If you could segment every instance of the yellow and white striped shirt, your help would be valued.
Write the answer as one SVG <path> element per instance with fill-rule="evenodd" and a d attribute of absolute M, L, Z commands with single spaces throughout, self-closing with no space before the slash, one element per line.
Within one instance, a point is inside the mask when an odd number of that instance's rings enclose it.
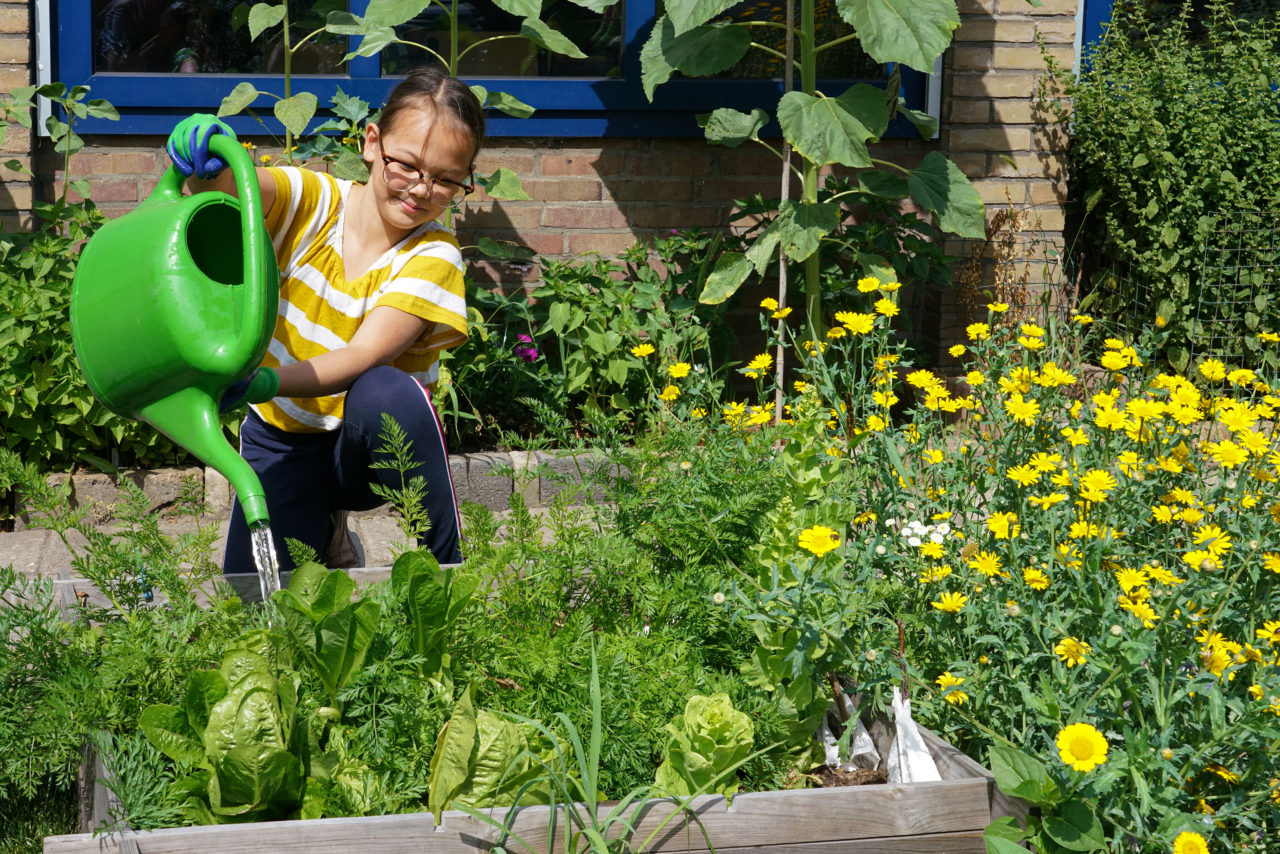
<path fill-rule="evenodd" d="M 278 192 L 265 224 L 273 242 L 280 273 L 279 317 L 263 365 L 273 368 L 301 361 L 347 346 L 366 315 L 376 306 L 388 305 L 430 321 L 422 336 L 392 363 L 431 388 L 438 379 L 439 351 L 465 342 L 467 334 L 463 260 L 457 239 L 443 226 L 433 222 L 420 227 L 381 257 L 358 280 L 346 281 L 341 253 L 345 206 L 353 183 L 301 168 L 269 168 Z M 265 422 L 290 432 L 320 432 L 338 429 L 342 422 L 345 392 L 319 398 L 278 398 L 252 407 Z"/>

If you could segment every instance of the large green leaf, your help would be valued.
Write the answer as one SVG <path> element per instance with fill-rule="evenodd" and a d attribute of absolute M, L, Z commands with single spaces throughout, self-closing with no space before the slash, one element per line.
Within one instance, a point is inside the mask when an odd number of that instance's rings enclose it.
<path fill-rule="evenodd" d="M 216 670 L 207 670 L 193 674 L 188 684 L 184 707 L 190 726 L 197 735 L 202 734 L 208 723 L 211 708 L 227 695 L 229 686 L 220 672 Z"/>
<path fill-rule="evenodd" d="M 512 15 L 523 18 L 537 18 L 542 10 L 542 0 L 494 0 L 495 5 Z"/>
<path fill-rule="evenodd" d="M 414 575 L 409 581 L 406 604 L 414 653 L 426 659 L 423 670 L 426 675 L 433 676 L 442 668 L 443 647 L 449 605 L 447 588 L 439 577 L 442 573 L 423 573 Z"/>
<path fill-rule="evenodd" d="M 957 166 L 937 151 L 930 151 L 918 167 L 908 175 L 908 187 L 913 197 L 921 206 L 937 215 L 939 228 L 963 237 L 981 239 L 985 237 L 985 206 L 980 196 Z"/>
<path fill-rule="evenodd" d="M 517 118 L 528 118 L 534 114 L 535 109 L 509 93 L 498 91 L 489 91 L 487 101 L 487 106 Z"/>
<path fill-rule="evenodd" d="M 672 0 L 665 5 L 667 14 L 673 22 L 676 35 L 680 35 L 707 22 L 737 4 L 738 0 Z"/>
<path fill-rule="evenodd" d="M 370 172 L 367 165 L 361 157 L 348 149 L 343 149 L 339 154 L 334 166 L 333 174 L 339 178 L 364 183 L 368 181 Z"/>
<path fill-rule="evenodd" d="M 835 99 L 866 128 L 870 131 L 874 139 L 879 139 L 886 131 L 889 119 L 888 109 L 883 90 L 868 84 L 855 84 Z"/>
<path fill-rule="evenodd" d="M 450 720 L 444 725 L 437 739 L 429 769 L 428 784 L 428 806 L 438 826 L 441 821 L 443 812 L 462 787 L 474 766 L 478 747 L 476 714 L 474 707 L 474 683 L 465 689 L 455 706 Z"/>
<path fill-rule="evenodd" d="M 873 254 L 858 252 L 857 259 L 863 277 L 873 277 L 883 282 L 894 282 L 898 277 L 894 267 L 882 258 Z"/>
<path fill-rule="evenodd" d="M 368 28 L 386 28 L 401 25 L 411 20 L 431 4 L 422 0 L 370 0 L 365 12 L 364 19 Z"/>
<path fill-rule="evenodd" d="M 314 561 L 310 561 L 295 568 L 290 577 L 288 590 L 309 608 L 313 606 L 322 585 L 330 574 L 330 570 L 324 566 Z"/>
<path fill-rule="evenodd" d="M 245 745 L 231 750 L 217 763 L 216 776 L 221 804 L 214 809 L 215 813 L 232 814 L 243 813 L 240 807 L 261 805 L 273 800 L 281 789 L 291 783 L 295 786 L 300 782 L 300 769 L 298 760 L 285 750 L 262 745 Z"/>
<path fill-rule="evenodd" d="M 282 22 L 286 10 L 284 5 L 272 5 L 264 3 L 258 3 L 253 6 L 249 13 L 248 20 L 251 40 L 256 38 L 266 29 Z"/>
<path fill-rule="evenodd" d="M 530 17 L 523 20 L 521 24 L 520 34 L 548 50 L 574 58 L 585 58 L 586 56 L 577 46 L 564 35 L 540 20 Z"/>
<path fill-rule="evenodd" d="M 300 92 L 290 98 L 278 101 L 274 105 L 274 113 L 277 119 L 296 136 L 304 134 L 308 123 L 316 112 L 318 100 L 314 94 L 309 92 Z"/>
<path fill-rule="evenodd" d="M 529 746 L 519 727 L 513 722 L 491 711 L 483 710 L 478 713 L 476 722 L 477 740 L 474 763 L 466 779 L 454 797 L 455 804 L 463 803 L 474 808 L 513 806 L 517 791 L 511 789 L 510 784 L 521 777 L 530 762 L 527 756 L 517 763 Z"/>
<path fill-rule="evenodd" d="M 667 16 L 663 15 L 659 18 L 641 51 L 642 84 L 647 98 L 652 101 L 655 88 L 666 82 L 676 69 L 669 61 L 663 49 L 664 36 L 668 31 L 674 39 L 674 28 Z"/>
<path fill-rule="evenodd" d="M 726 108 L 721 108 L 704 117 L 699 115 L 699 122 L 704 128 L 706 140 L 713 144 L 721 144 L 734 148 L 749 139 L 758 139 L 757 133 L 768 123 L 768 116 L 763 109 L 756 108 L 749 114 Z"/>
<path fill-rule="evenodd" d="M 606 9 L 617 4 L 620 0 L 571 0 L 574 4 L 600 14 Z"/>
<path fill-rule="evenodd" d="M 683 73 L 692 76 L 706 76 L 716 74 L 732 67 L 746 54 L 751 44 L 751 36 L 745 28 L 734 24 L 724 23 L 699 26 L 676 37 L 671 19 L 665 18 L 661 46 L 667 62 Z"/>
<path fill-rule="evenodd" d="M 1071 851 L 1086 852 L 1106 848 L 1106 839 L 1101 825 L 1092 808 L 1082 800 L 1073 800 L 1062 804 L 1055 815 L 1046 815 L 1043 820 L 1044 831 L 1052 840 L 1062 847 Z"/>
<path fill-rule="evenodd" d="M 721 304 L 735 293 L 750 274 L 753 268 L 752 262 L 743 254 L 735 252 L 726 252 L 717 259 L 714 269 L 708 277 L 699 299 L 702 304 Z"/>
<path fill-rule="evenodd" d="M 145 709 L 139 719 L 139 727 L 154 746 L 167 756 L 176 761 L 190 765 L 199 765 L 205 761 L 205 750 L 198 734 L 190 725 L 186 711 L 172 705 L 158 704 Z"/>
<path fill-rule="evenodd" d="M 218 118 L 237 114 L 255 100 L 260 93 L 250 82 L 240 82 L 229 95 L 224 98 L 217 113 Z"/>
<path fill-rule="evenodd" d="M 395 31 L 390 27 L 380 27 L 369 29 L 356 50 L 345 55 L 342 61 L 349 61 L 353 58 L 374 56 L 387 46 L 398 41 Z"/>
<path fill-rule="evenodd" d="M 496 199 L 517 200 L 529 200 L 529 196 L 524 190 L 517 174 L 511 170 L 503 167 L 498 169 L 491 176 L 476 176 L 476 180 L 485 190 L 488 195 Z"/>
<path fill-rule="evenodd" d="M 1027 854 L 1027 849 L 1016 842 L 1002 837 L 988 834 L 984 832 L 982 837 L 987 853 L 988 854 Z"/>
<path fill-rule="evenodd" d="M 346 572 L 339 569 L 331 572 L 327 571 L 316 591 L 311 603 L 312 619 L 317 622 L 337 610 L 351 604 L 351 598 L 355 591 L 355 583 Z"/>
<path fill-rule="evenodd" d="M 904 97 L 899 96 L 896 110 L 907 118 L 913 124 L 924 139 L 932 139 L 938 128 L 938 120 L 926 112 L 909 108 Z"/>
<path fill-rule="evenodd" d="M 363 35 L 368 27 L 364 19 L 346 11 L 332 11 L 327 14 L 325 28 L 326 32 L 341 35 Z"/>
<path fill-rule="evenodd" d="M 335 695 L 346 685 L 352 674 L 360 668 L 374 634 L 380 614 L 380 606 L 366 598 L 350 604 L 326 617 L 319 625 L 317 649 L 318 673 L 331 695 Z"/>
<path fill-rule="evenodd" d="M 932 71 L 934 60 L 943 53 L 950 44 L 953 31 L 961 25 L 955 0 L 837 0 L 837 8 L 842 18 L 856 29 L 862 49 L 878 63 L 901 63 L 927 73 Z"/>
<path fill-rule="evenodd" d="M 87 114 L 91 117 L 112 120 L 119 120 L 120 116 L 116 108 L 104 99 L 95 99 L 87 102 L 86 107 Z"/>
<path fill-rule="evenodd" d="M 778 116 L 784 135 L 796 151 L 810 161 L 820 166 L 837 163 L 857 168 L 871 167 L 872 163 L 864 142 L 876 136 L 841 101 L 823 96 L 813 96 L 794 91 L 784 95 L 779 103 Z"/>
<path fill-rule="evenodd" d="M 777 218 L 761 233 L 745 256 L 762 275 L 775 256 L 780 245 L 784 248 L 789 258 L 797 262 L 803 261 L 817 250 L 820 239 L 836 229 L 839 224 L 841 207 L 838 203 L 804 204 L 789 199 L 782 202 Z"/>
<path fill-rule="evenodd" d="M 1040 806 L 1045 802 L 1049 781 L 1046 768 L 1040 761 L 1017 750 L 994 743 L 989 749 L 989 763 L 998 787 L 1006 794 L 1022 798 Z"/>
<path fill-rule="evenodd" d="M 860 189 L 882 198 L 893 199 L 904 199 L 910 197 L 910 192 L 906 175 L 879 170 L 868 170 L 857 173 Z"/>

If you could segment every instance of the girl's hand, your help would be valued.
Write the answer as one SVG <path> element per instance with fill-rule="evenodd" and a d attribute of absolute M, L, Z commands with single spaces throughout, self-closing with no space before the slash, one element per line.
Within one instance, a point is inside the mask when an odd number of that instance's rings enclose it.
<path fill-rule="evenodd" d="M 371 368 L 390 364 L 423 335 L 430 323 L 416 315 L 388 306 L 378 306 L 367 315 L 346 347 L 328 352 L 304 361 L 276 368 L 280 378 L 279 396 L 302 398 L 322 397 L 347 390 L 362 375 Z"/>
<path fill-rule="evenodd" d="M 167 141 L 166 150 L 174 165 L 187 178 L 194 176 L 200 179 L 214 179 L 229 165 L 209 151 L 209 138 L 218 135 L 227 135 L 233 140 L 237 139 L 233 130 L 215 116 L 207 114 L 194 114 L 178 124 Z"/>

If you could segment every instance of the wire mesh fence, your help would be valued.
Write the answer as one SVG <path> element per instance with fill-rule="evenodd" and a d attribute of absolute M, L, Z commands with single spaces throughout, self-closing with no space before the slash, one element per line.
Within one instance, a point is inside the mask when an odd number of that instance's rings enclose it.
<path fill-rule="evenodd" d="M 1194 306 L 1187 344 L 1191 365 L 1202 359 L 1217 358 L 1229 364 L 1255 368 L 1276 357 L 1262 346 L 1258 333 L 1280 329 L 1280 211 L 1230 211 L 1214 213 L 1204 241 L 1201 264 L 1191 277 L 1189 300 Z M 1092 277 L 1093 311 L 1119 330 L 1136 337 L 1145 326 L 1156 322 L 1160 302 L 1169 297 L 1160 278 L 1140 269 L 1133 261 L 1103 257 Z"/>

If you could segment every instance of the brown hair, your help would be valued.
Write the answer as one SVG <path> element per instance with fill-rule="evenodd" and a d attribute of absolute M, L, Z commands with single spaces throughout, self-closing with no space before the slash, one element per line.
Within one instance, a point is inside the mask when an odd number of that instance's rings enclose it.
<path fill-rule="evenodd" d="M 448 116 L 460 130 L 468 134 L 474 143 L 472 159 L 477 155 L 485 139 L 486 125 L 483 107 L 468 85 L 457 79 L 447 76 L 438 65 L 423 65 L 412 68 L 390 93 L 376 123 L 383 135 L 391 130 L 401 113 L 411 109 L 429 107 L 435 114 Z"/>

